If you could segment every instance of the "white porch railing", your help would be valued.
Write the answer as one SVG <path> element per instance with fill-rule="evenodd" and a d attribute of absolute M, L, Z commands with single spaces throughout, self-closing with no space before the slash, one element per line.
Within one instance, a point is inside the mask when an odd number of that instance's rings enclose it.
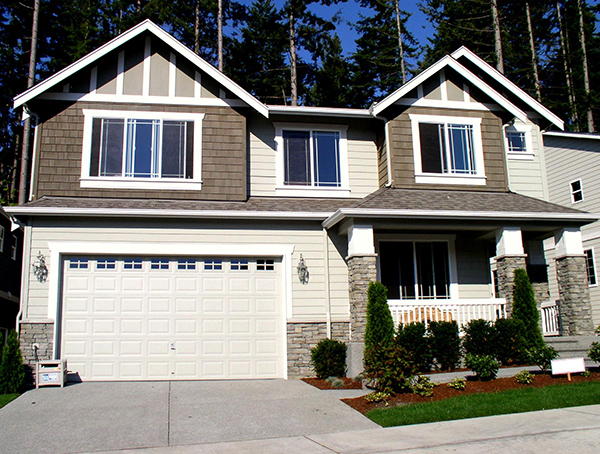
<path fill-rule="evenodd" d="M 452 300 L 448 299 L 426 300 L 388 300 L 388 304 L 396 327 L 399 323 L 406 324 L 414 322 L 423 322 L 427 328 L 430 321 L 456 321 L 459 326 L 459 328 L 473 320 L 478 319 L 484 319 L 490 321 L 494 321 L 500 318 L 506 318 L 506 300 L 503 298 L 489 298 L 485 299 L 468 299 Z"/>
<path fill-rule="evenodd" d="M 556 301 L 546 301 L 541 303 L 541 308 L 542 330 L 544 336 L 556 336 L 560 335 L 559 314 L 558 305 Z"/>

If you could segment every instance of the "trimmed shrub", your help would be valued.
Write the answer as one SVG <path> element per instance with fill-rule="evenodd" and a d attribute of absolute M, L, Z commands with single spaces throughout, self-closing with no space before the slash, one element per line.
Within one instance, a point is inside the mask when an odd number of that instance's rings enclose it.
<path fill-rule="evenodd" d="M 527 350 L 525 341 L 523 335 L 524 328 L 522 320 L 512 319 L 498 319 L 495 324 L 496 332 L 496 347 L 495 356 L 504 366 L 524 363 L 527 359 Z"/>
<path fill-rule="evenodd" d="M 455 377 L 451 382 L 447 383 L 447 386 L 454 389 L 459 390 L 464 390 L 466 387 L 466 379 L 464 378 L 459 377 Z"/>
<path fill-rule="evenodd" d="M 435 359 L 436 367 L 441 370 L 454 370 L 461 360 L 459 330 L 456 321 L 441 321 L 439 322 L 430 322 L 429 328 L 430 332 L 430 342 L 432 354 Z"/>
<path fill-rule="evenodd" d="M 369 350 L 374 347 L 379 346 L 387 346 L 394 342 L 394 323 L 387 301 L 387 289 L 381 282 L 370 282 L 368 290 L 367 317 L 365 331 L 365 350 Z"/>
<path fill-rule="evenodd" d="M 523 268 L 514 270 L 514 285 L 512 318 L 523 321 L 524 328 L 523 335 L 525 340 L 526 348 L 529 349 L 544 346 L 543 337 L 539 325 L 539 313 L 535 299 L 534 292 L 526 272 Z"/>
<path fill-rule="evenodd" d="M 474 355 L 484 355 L 495 356 L 496 346 L 496 341 L 497 333 L 495 327 L 491 322 L 481 319 L 473 320 L 463 327 L 465 333 L 462 345 L 466 354 L 470 353 Z"/>
<path fill-rule="evenodd" d="M 405 325 L 400 324 L 396 336 L 396 343 L 407 350 L 412 356 L 415 362 L 415 366 L 419 372 L 430 372 L 433 362 L 433 357 L 429 343 L 429 338 L 427 334 L 427 330 L 424 323 L 418 322 Z"/>
<path fill-rule="evenodd" d="M 411 379 L 415 374 L 416 370 L 411 355 L 403 348 L 395 344 L 391 344 L 386 346 L 379 345 L 365 350 L 364 361 L 364 376 L 369 382 L 369 386 L 383 393 L 392 394 L 405 391 L 410 389 Z"/>
<path fill-rule="evenodd" d="M 23 389 L 25 382 L 25 371 L 19 345 L 18 335 L 14 329 L 8 335 L 7 342 L 2 351 L 2 360 L 0 364 L 0 394 L 7 394 L 18 393 Z"/>
<path fill-rule="evenodd" d="M 427 376 L 422 375 L 418 375 L 412 379 L 410 387 L 414 394 L 416 394 L 422 397 L 430 397 L 433 393 L 434 387 L 435 389 L 436 384 L 432 382 Z"/>
<path fill-rule="evenodd" d="M 311 351 L 311 363 L 318 378 L 337 377 L 341 377 L 345 376 L 346 370 L 346 345 L 342 342 L 326 338 L 321 340 Z"/>
<path fill-rule="evenodd" d="M 532 383 L 534 378 L 533 373 L 532 375 L 529 371 L 523 370 L 515 375 L 515 379 L 517 383 L 527 385 Z"/>
<path fill-rule="evenodd" d="M 590 359 L 600 364 L 600 343 L 596 342 L 593 342 L 590 347 L 588 351 L 588 355 Z"/>
<path fill-rule="evenodd" d="M 528 362 L 536 365 L 544 372 L 550 368 L 551 362 L 554 359 L 558 358 L 559 355 L 555 348 L 549 346 L 543 345 L 545 346 L 533 348 L 527 351 Z"/>
<path fill-rule="evenodd" d="M 474 372 L 475 372 L 480 381 L 488 381 L 496 378 L 500 365 L 498 361 L 491 356 L 487 355 L 479 355 L 467 354 L 465 358 L 465 365 Z"/>

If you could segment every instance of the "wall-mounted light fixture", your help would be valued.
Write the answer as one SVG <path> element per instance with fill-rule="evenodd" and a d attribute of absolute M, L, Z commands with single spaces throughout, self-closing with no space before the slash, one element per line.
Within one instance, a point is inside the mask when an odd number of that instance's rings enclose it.
<path fill-rule="evenodd" d="M 308 284 L 309 280 L 309 272 L 302 254 L 301 253 L 299 262 L 297 267 L 297 271 L 300 283 L 304 285 Z"/>
<path fill-rule="evenodd" d="M 48 274 L 48 269 L 46 265 L 46 259 L 44 255 L 39 251 L 38 255 L 32 266 L 34 269 L 34 274 L 39 282 L 42 283 L 46 281 Z"/>

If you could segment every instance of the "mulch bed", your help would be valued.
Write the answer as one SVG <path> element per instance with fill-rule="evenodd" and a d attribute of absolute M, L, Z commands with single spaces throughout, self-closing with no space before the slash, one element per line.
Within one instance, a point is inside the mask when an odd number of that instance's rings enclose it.
<path fill-rule="evenodd" d="M 362 381 L 355 381 L 353 378 L 343 377 L 344 385 L 339 388 L 333 388 L 330 383 L 326 379 L 312 378 L 302 378 L 302 382 L 303 381 L 317 388 L 322 390 L 337 389 L 362 389 Z"/>
<path fill-rule="evenodd" d="M 522 385 L 517 383 L 514 377 L 506 378 L 500 378 L 486 382 L 475 380 L 474 376 L 467 378 L 466 388 L 463 390 L 458 390 L 448 387 L 447 384 L 441 384 L 435 387 L 433 391 L 433 395 L 429 397 L 422 397 L 418 395 L 410 393 L 399 394 L 387 400 L 387 406 L 385 402 L 376 403 L 367 401 L 364 397 L 340 399 L 345 403 L 363 414 L 364 414 L 376 408 L 380 408 L 410 404 L 437 401 L 468 394 L 481 393 L 489 393 L 525 387 L 531 387 L 540 388 L 551 385 L 575 383 L 594 381 L 600 381 L 600 372 L 596 371 L 591 373 L 591 377 L 584 377 L 579 374 L 573 374 L 571 383 L 565 375 L 553 376 L 548 373 L 544 374 L 535 372 L 535 376 L 533 382 L 528 385 Z"/>

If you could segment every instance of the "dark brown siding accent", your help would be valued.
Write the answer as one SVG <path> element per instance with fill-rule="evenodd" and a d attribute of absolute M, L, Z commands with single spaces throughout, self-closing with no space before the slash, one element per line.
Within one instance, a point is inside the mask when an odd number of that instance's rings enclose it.
<path fill-rule="evenodd" d="M 492 191 L 508 191 L 508 182 L 507 178 L 501 119 L 491 111 L 475 111 L 444 109 L 411 107 L 392 120 L 390 126 L 390 139 L 391 143 L 393 183 L 395 188 L 413 188 L 430 189 Z M 417 114 L 482 118 L 481 129 L 483 146 L 485 173 L 487 181 L 486 186 L 415 184 L 415 175 L 411 123 L 408 114 Z"/>
<path fill-rule="evenodd" d="M 210 107 L 147 105 L 127 105 L 115 103 L 105 103 L 77 102 L 44 122 L 39 153 L 38 182 L 35 194 L 36 199 L 45 196 L 95 197 L 158 199 L 217 200 L 243 201 L 247 199 L 246 186 L 246 118 L 234 109 L 227 107 Z M 205 113 L 202 125 L 202 191 L 163 190 L 89 189 L 80 188 L 80 184 L 84 121 L 82 109 L 155 111 Z"/>
<path fill-rule="evenodd" d="M 378 161 L 378 175 L 379 187 L 384 187 L 388 182 L 388 173 L 387 154 L 387 150 L 384 131 L 381 131 L 378 135 L 376 145 L 377 145 Z"/>

